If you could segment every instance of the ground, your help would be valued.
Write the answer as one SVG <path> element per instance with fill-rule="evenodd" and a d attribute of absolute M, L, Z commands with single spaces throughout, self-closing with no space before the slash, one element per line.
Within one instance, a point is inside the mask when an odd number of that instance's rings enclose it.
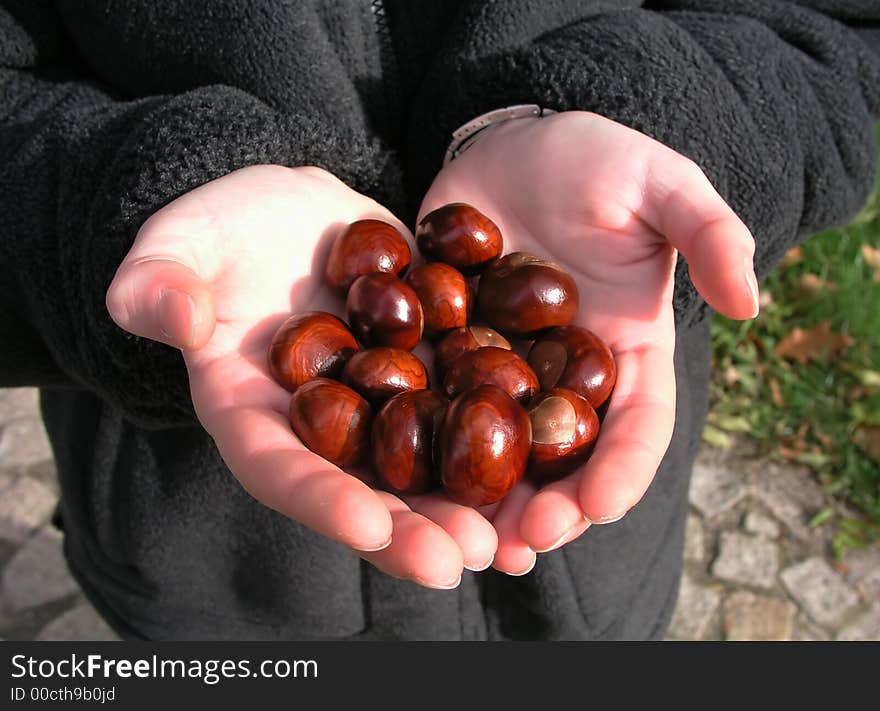
<path fill-rule="evenodd" d="M 678 640 L 880 640 L 880 548 L 849 551 L 841 561 L 833 560 L 828 529 L 808 526 L 812 517 L 827 506 L 827 497 L 805 468 L 740 457 L 728 450 L 705 449 L 698 460 L 690 493 L 691 510 L 687 527 L 684 574 L 677 608 L 667 637 Z M 61 551 L 62 536 L 50 523 L 58 496 L 55 467 L 39 414 L 36 389 L 0 390 L 0 638 L 15 640 L 111 640 L 117 637 L 92 608 L 67 570 Z"/>

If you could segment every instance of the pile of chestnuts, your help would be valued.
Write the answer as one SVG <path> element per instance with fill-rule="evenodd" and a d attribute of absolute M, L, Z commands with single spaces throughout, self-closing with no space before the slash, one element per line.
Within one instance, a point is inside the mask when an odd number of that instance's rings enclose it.
<path fill-rule="evenodd" d="M 338 466 L 352 472 L 372 471 L 383 488 L 398 494 L 422 493 L 441 487 L 454 502 L 477 507 L 499 501 L 526 475 L 540 484 L 565 476 L 587 459 L 600 432 L 597 411 L 609 397 L 616 381 L 615 359 L 606 344 L 586 329 L 571 325 L 580 304 L 575 280 L 557 264 L 520 251 L 503 256 L 503 241 L 498 226 L 472 206 L 456 202 L 432 211 L 417 225 L 416 240 L 425 262 L 412 268 L 409 242 L 390 224 L 368 218 L 345 227 L 332 246 L 323 278 L 345 299 L 345 321 L 330 313 L 317 311 L 290 316 L 276 332 L 269 350 L 269 369 L 277 382 L 292 392 L 289 410 L 291 427 L 306 447 Z M 433 389 L 424 363 L 410 351 L 425 337 L 434 344 Z"/>

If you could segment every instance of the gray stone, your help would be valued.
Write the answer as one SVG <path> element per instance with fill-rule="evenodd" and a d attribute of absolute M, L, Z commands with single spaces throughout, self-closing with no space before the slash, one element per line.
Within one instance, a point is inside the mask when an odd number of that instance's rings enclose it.
<path fill-rule="evenodd" d="M 44 484 L 27 476 L 19 476 L 4 488 L 0 497 L 0 539 L 17 543 L 24 541 L 26 537 L 47 520 L 56 505 L 56 497 L 53 491 Z"/>
<path fill-rule="evenodd" d="M 704 638 L 710 629 L 720 604 L 721 596 L 717 590 L 695 584 L 688 575 L 683 575 L 677 605 L 668 632 L 669 637 L 681 640 L 699 640 Z"/>
<path fill-rule="evenodd" d="M 780 525 L 773 519 L 759 512 L 753 510 L 746 513 L 743 525 L 745 530 L 750 533 L 769 539 L 773 540 L 778 538 L 780 533 Z"/>
<path fill-rule="evenodd" d="M 742 475 L 738 472 L 722 466 L 709 466 L 702 464 L 695 464 L 689 494 L 690 503 L 706 518 L 711 518 L 731 508 L 744 498 L 746 491 Z"/>
<path fill-rule="evenodd" d="M 829 634 L 823 629 L 816 625 L 803 614 L 799 614 L 796 620 L 792 636 L 790 641 L 828 641 L 831 639 Z"/>
<path fill-rule="evenodd" d="M 839 641 L 880 641 L 880 601 L 873 608 L 851 624 L 843 628 L 835 638 Z"/>
<path fill-rule="evenodd" d="M 0 466 L 6 467 L 27 466 L 53 458 L 53 454 L 41 419 L 29 418 L 14 421 L 6 425 L 0 434 Z"/>
<path fill-rule="evenodd" d="M 81 603 L 57 617 L 39 631 L 36 637 L 36 641 L 118 641 L 119 637 L 107 624 L 89 603 Z"/>
<path fill-rule="evenodd" d="M 6 605 L 14 612 L 36 607 L 62 598 L 75 592 L 80 588 L 70 574 L 62 552 L 62 535 L 53 528 L 45 527 L 24 544 L 6 566 L 0 580 L 0 590 Z"/>
<path fill-rule="evenodd" d="M 782 570 L 781 576 L 782 582 L 791 596 L 814 621 L 825 626 L 833 627 L 840 623 L 849 611 L 858 603 L 859 599 L 855 589 L 844 580 L 842 576 L 833 570 L 823 558 L 813 557 Z"/>
<path fill-rule="evenodd" d="M 39 417 L 39 393 L 37 388 L 9 388 L 0 390 L 0 425 L 19 419 Z"/>
<path fill-rule="evenodd" d="M 880 600 L 880 549 L 872 547 L 870 548 L 854 549 L 847 552 L 843 557 L 842 564 L 846 580 L 854 585 L 863 600 L 869 603 Z"/>
<path fill-rule="evenodd" d="M 744 591 L 738 591 L 725 598 L 723 605 L 723 619 L 725 639 L 733 641 L 784 641 L 791 638 L 793 623 L 797 609 L 795 605 L 788 601 Z"/>
<path fill-rule="evenodd" d="M 780 564 L 780 555 L 778 545 L 769 541 L 737 532 L 722 531 L 719 553 L 714 562 L 711 571 L 714 576 L 723 580 L 739 584 L 773 589 Z"/>
<path fill-rule="evenodd" d="M 691 513 L 687 517 L 685 537 L 684 554 L 684 560 L 702 564 L 705 558 L 706 540 L 704 525 L 698 515 Z"/>
<path fill-rule="evenodd" d="M 775 518 L 782 522 L 795 537 L 803 541 L 809 541 L 812 535 L 808 523 L 811 517 L 824 506 L 825 500 L 821 487 L 816 483 L 808 469 L 803 467 L 781 466 L 768 462 L 761 462 L 750 467 L 748 478 L 748 488 L 750 495 L 763 504 L 772 513 Z"/>

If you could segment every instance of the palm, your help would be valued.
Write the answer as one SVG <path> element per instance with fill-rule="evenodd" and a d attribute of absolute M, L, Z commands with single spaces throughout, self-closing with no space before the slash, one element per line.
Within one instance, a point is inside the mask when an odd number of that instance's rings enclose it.
<path fill-rule="evenodd" d="M 386 572 L 436 587 L 449 586 L 459 578 L 462 566 L 483 567 L 493 555 L 497 541 L 493 528 L 474 511 L 453 504 L 440 495 L 415 497 L 405 502 L 343 472 L 303 447 L 291 430 L 287 417 L 290 393 L 273 381 L 267 367 L 268 346 L 277 327 L 292 313 L 314 310 L 341 311 L 343 301 L 323 284 L 323 267 L 330 242 L 348 222 L 370 217 L 397 222 L 383 207 L 349 189 L 329 174 L 264 166 L 240 170 L 183 196 L 147 221 L 117 278 L 140 265 L 159 263 L 154 253 L 170 253 L 198 273 L 202 304 L 209 304 L 216 323 L 199 347 L 183 351 L 196 413 L 232 472 L 256 499 L 319 532 L 347 544 Z M 193 325 L 182 314 L 183 330 Z"/>
<path fill-rule="evenodd" d="M 468 201 L 489 215 L 502 230 L 506 251 L 526 251 L 554 259 L 570 272 L 578 284 L 582 306 L 575 322 L 599 334 L 612 348 L 618 367 L 618 381 L 603 423 L 600 440 L 589 462 L 566 479 L 536 491 L 525 482 L 496 510 L 489 511 L 500 537 L 496 565 L 508 570 L 519 569 L 539 551 L 553 548 L 581 534 L 591 522 L 615 520 L 640 499 L 652 478 L 671 438 L 675 403 L 673 356 L 675 339 L 672 297 L 675 250 L 672 244 L 680 225 L 696 219 L 688 212 L 685 186 L 676 183 L 676 173 L 693 180 L 684 159 L 646 137 L 603 118 L 587 114 L 562 114 L 546 119 L 508 123 L 494 129 L 438 174 L 422 205 L 422 215 L 446 202 Z M 719 205 L 699 217 L 711 223 L 722 208 L 728 210 L 729 230 L 741 226 L 741 233 L 730 232 L 731 245 L 748 233 L 715 193 Z M 741 306 L 741 281 L 721 309 L 741 318 L 751 306 Z M 669 182 L 650 185 L 659 162 Z"/>

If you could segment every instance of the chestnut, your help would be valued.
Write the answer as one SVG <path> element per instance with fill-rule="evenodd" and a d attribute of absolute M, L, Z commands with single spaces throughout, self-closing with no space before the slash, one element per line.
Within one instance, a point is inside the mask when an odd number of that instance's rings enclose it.
<path fill-rule="evenodd" d="M 551 481 L 567 475 L 585 461 L 591 452 L 599 431 L 599 422 L 596 412 L 586 399 L 571 390 L 560 388 L 555 388 L 537 395 L 528 408 L 532 429 L 532 443 L 528 468 L 529 476 L 539 481 Z"/>
<path fill-rule="evenodd" d="M 490 384 L 500 387 L 509 395 L 521 403 L 528 402 L 539 390 L 538 379 L 526 361 L 512 351 L 497 347 L 484 347 L 462 354 L 450 367 L 443 381 L 443 393 L 451 399 L 463 392 L 484 384 Z"/>
<path fill-rule="evenodd" d="M 419 343 L 423 330 L 423 313 L 418 297 L 411 287 L 393 275 L 385 273 L 374 273 L 358 277 L 350 288 L 346 303 L 346 315 L 354 333 L 361 342 L 370 347 L 385 346 L 410 350 Z"/>
<path fill-rule="evenodd" d="M 517 338 L 531 338 L 548 328 L 569 325 L 577 313 L 579 302 L 578 289 L 572 277 L 557 264 L 524 252 L 513 252 L 492 263 L 484 272 L 479 282 L 477 304 L 480 313 L 491 326 L 506 336 Z"/>
<path fill-rule="evenodd" d="M 616 380 L 616 364 L 610 349 L 597 335 L 587 329 L 575 326 L 554 328 L 534 343 L 526 358 L 539 379 L 543 391 L 556 387 L 568 388 L 585 397 L 593 408 L 597 409 L 608 399 Z"/>
<path fill-rule="evenodd" d="M 375 417 L 372 430 L 372 445 L 374 469 L 382 485 L 393 492 L 401 494 L 416 494 L 423 493 L 440 485 L 434 466 L 435 441 L 438 436 L 448 402 L 436 392 L 427 390 L 414 390 L 397 394 L 384 405 Z"/>
<path fill-rule="evenodd" d="M 525 472 L 531 446 L 531 422 L 524 408 L 500 388 L 494 385 L 482 385 L 461 395 L 446 409 L 438 445 L 441 481 L 446 492 L 453 501 L 464 505 L 481 506 L 493 503 L 504 497 L 522 478 Z"/>
<path fill-rule="evenodd" d="M 292 391 L 315 377 L 337 378 L 348 359 L 360 349 L 357 342 L 345 323 L 332 314 L 317 311 L 291 316 L 278 328 L 270 344 L 268 363 L 271 375 L 280 385 Z"/>
<path fill-rule="evenodd" d="M 452 266 L 439 262 L 431 262 L 414 268 L 408 273 L 405 281 L 417 294 L 423 310 L 425 331 L 430 335 L 440 334 L 455 328 L 466 326 L 469 322 L 474 300 L 473 290 L 464 275 Z"/>
<path fill-rule="evenodd" d="M 306 383 L 297 389 L 291 397 L 289 408 L 289 418 L 294 432 L 308 449 L 341 468 L 355 467 L 364 462 L 368 455 L 372 420 L 372 412 L 368 403 L 357 393 L 341 383 L 324 378 L 317 378 Z"/>
<path fill-rule="evenodd" d="M 463 203 L 451 203 L 434 210 L 426 215 L 417 226 L 416 237 L 418 248 L 428 261 L 440 261 L 455 267 L 468 274 L 476 273 L 489 262 L 502 254 L 503 242 L 500 230 L 489 218 L 470 205 Z"/>
<path fill-rule="evenodd" d="M 438 382 L 442 383 L 449 368 L 464 353 L 484 347 L 497 347 L 511 350 L 511 344 L 502 336 L 491 328 L 480 326 L 467 326 L 450 331 L 436 346 L 434 356 L 434 369 Z"/>
<path fill-rule="evenodd" d="M 364 219 L 352 223 L 339 234 L 331 248 L 325 270 L 325 281 L 332 288 L 345 293 L 359 276 L 375 272 L 382 272 L 400 276 L 411 263 L 411 252 L 408 242 L 396 228 L 385 222 L 375 219 Z"/>
<path fill-rule="evenodd" d="M 386 347 L 360 351 L 348 361 L 343 369 L 341 378 L 344 383 L 356 391 L 375 407 L 397 394 L 409 390 L 422 390 L 428 387 L 428 377 L 425 367 L 419 358 L 405 350 Z"/>

